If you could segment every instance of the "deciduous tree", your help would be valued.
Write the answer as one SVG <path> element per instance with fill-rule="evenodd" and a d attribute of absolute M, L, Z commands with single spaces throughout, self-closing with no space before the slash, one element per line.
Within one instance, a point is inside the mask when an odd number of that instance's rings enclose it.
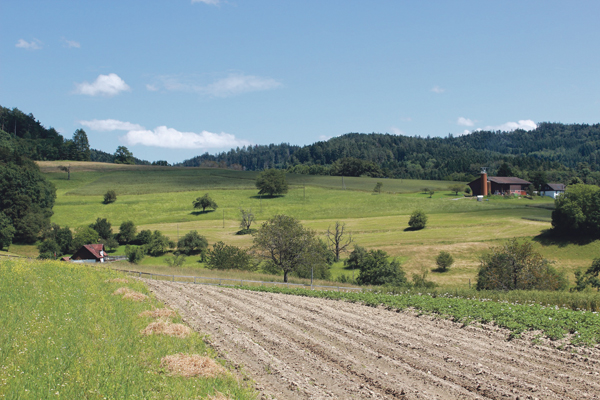
<path fill-rule="evenodd" d="M 268 169 L 260 173 L 256 180 L 256 186 L 259 190 L 259 194 L 266 194 L 270 196 L 284 194 L 288 192 L 288 185 L 285 176 L 285 171 L 281 170 L 273 169 Z"/>
<path fill-rule="evenodd" d="M 262 224 L 254 237 L 254 244 L 253 248 L 257 255 L 271 263 L 277 268 L 283 271 L 284 275 L 284 282 L 288 282 L 288 274 L 301 268 L 313 264 L 320 264 L 325 262 L 322 253 L 319 249 L 320 245 L 314 231 L 303 227 L 299 221 L 292 217 L 284 215 L 277 215 Z"/>
<path fill-rule="evenodd" d="M 425 211 L 419 210 L 415 210 L 411 215 L 410 219 L 408 224 L 411 229 L 415 230 L 419 230 L 425 228 L 428 218 L 424 212 Z"/>
<path fill-rule="evenodd" d="M 326 235 L 328 241 L 329 249 L 333 252 L 336 261 L 339 261 L 340 255 L 343 252 L 347 251 L 348 246 L 353 242 L 352 233 L 346 231 L 345 227 L 345 223 L 341 222 L 337 220 L 333 229 L 329 225 Z"/>
<path fill-rule="evenodd" d="M 207 250 L 208 242 L 206 238 L 198 233 L 196 230 L 194 230 L 189 232 L 185 235 L 178 241 L 177 246 L 178 251 L 182 253 L 187 255 L 200 254 Z"/>
<path fill-rule="evenodd" d="M 210 197 L 208 193 L 207 192 L 204 196 L 200 197 L 193 201 L 193 206 L 197 209 L 201 208 L 203 213 L 205 212 L 206 208 L 210 208 L 214 210 L 216 210 L 218 207 L 217 203 Z"/>

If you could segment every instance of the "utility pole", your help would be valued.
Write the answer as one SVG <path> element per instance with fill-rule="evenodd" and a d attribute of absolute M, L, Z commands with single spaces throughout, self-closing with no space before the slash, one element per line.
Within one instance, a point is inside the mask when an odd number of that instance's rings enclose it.
<path fill-rule="evenodd" d="M 223 228 L 225 228 L 224 217 L 224 208 L 223 211 Z"/>
<path fill-rule="evenodd" d="M 342 187 L 345 191 L 344 177 L 342 174 Z"/>

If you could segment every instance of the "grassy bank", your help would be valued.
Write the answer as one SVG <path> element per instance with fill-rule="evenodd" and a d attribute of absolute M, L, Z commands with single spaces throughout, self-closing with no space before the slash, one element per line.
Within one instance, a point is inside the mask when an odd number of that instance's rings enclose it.
<path fill-rule="evenodd" d="M 0 300 L 3 310 L 0 314 L 0 356 L 2 366 L 0 370 L 0 397 L 10 399 L 39 399 L 43 398 L 96 399 L 206 398 L 220 392 L 232 398 L 249 399 L 254 398 L 253 392 L 243 386 L 229 373 L 213 378 L 185 378 L 172 376 L 160 364 L 161 357 L 180 353 L 216 356 L 196 332 L 185 338 L 157 335 L 143 336 L 139 333 L 152 321 L 146 317 L 138 317 L 140 312 L 162 305 L 150 298 L 142 302 L 134 302 L 111 294 L 119 287 L 126 286 L 136 291 L 148 294 L 144 285 L 138 282 L 112 283 L 107 280 L 124 276 L 110 270 L 56 262 L 28 262 L 20 260 L 4 261 L 0 261 Z"/>

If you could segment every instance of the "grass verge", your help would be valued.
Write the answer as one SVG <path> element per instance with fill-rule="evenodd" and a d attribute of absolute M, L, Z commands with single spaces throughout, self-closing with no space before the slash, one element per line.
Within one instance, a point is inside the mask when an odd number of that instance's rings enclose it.
<path fill-rule="evenodd" d="M 137 315 L 162 305 L 151 297 L 139 303 L 113 294 L 118 288 L 127 287 L 131 291 L 149 295 L 143 283 L 130 280 L 126 283 L 113 280 L 124 276 L 111 270 L 56 262 L 29 262 L 22 260 L 0 261 L 0 263 L 0 303 L 3 309 L 0 315 L 0 397 L 11 399 L 57 398 L 74 399 L 84 398 L 97 399 L 205 398 L 223 393 L 229 398 L 244 399 L 255 398 L 254 392 L 228 373 L 213 377 L 186 378 L 173 376 L 160 364 L 163 357 L 178 354 L 193 354 L 214 358 L 215 354 L 196 332 L 184 338 L 156 335 L 143 336 L 141 332 L 153 319 Z"/>
<path fill-rule="evenodd" d="M 483 323 L 492 323 L 511 332 L 510 337 L 514 338 L 526 331 L 541 331 L 543 335 L 553 340 L 559 340 L 567 337 L 573 345 L 595 345 L 600 343 L 600 315 L 596 312 L 573 310 L 556 306 L 550 307 L 532 303 L 522 304 L 515 302 L 500 302 L 487 299 L 474 299 L 455 297 L 448 295 L 413 294 L 408 292 L 399 294 L 367 292 L 358 293 L 323 291 L 313 291 L 305 289 L 291 289 L 275 287 L 242 287 L 242 289 L 264 292 L 279 293 L 347 301 L 360 303 L 375 307 L 382 305 L 393 310 L 412 309 L 422 314 L 434 314 L 466 325 L 474 322 Z"/>

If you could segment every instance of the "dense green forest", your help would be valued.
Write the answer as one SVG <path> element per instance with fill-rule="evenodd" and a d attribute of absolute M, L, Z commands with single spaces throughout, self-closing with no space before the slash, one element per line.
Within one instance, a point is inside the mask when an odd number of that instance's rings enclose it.
<path fill-rule="evenodd" d="M 260 170 L 273 167 L 304 174 L 359 175 L 420 179 L 444 179 L 466 181 L 479 174 L 481 166 L 486 166 L 493 175 L 499 172 L 529 179 L 535 174 L 543 173 L 549 181 L 568 183 L 575 175 L 587 183 L 600 184 L 600 125 L 541 123 L 537 129 L 530 131 L 518 130 L 511 132 L 476 131 L 468 135 L 426 138 L 373 133 L 369 134 L 351 133 L 305 146 L 296 146 L 284 143 L 277 145 L 259 145 L 233 149 L 216 155 L 204 154 L 183 162 L 182 166 L 202 166 L 225 167 L 250 170 Z"/>
<path fill-rule="evenodd" d="M 91 149 L 85 131 L 81 129 L 76 130 L 71 139 L 66 139 L 53 128 L 46 128 L 31 114 L 26 114 L 16 108 L 10 109 L 0 106 L 0 146 L 14 152 L 20 156 L 35 160 L 62 160 L 85 161 L 115 162 L 116 154 L 110 154 L 99 150 Z M 149 162 L 132 157 L 135 164 L 150 164 Z"/>

